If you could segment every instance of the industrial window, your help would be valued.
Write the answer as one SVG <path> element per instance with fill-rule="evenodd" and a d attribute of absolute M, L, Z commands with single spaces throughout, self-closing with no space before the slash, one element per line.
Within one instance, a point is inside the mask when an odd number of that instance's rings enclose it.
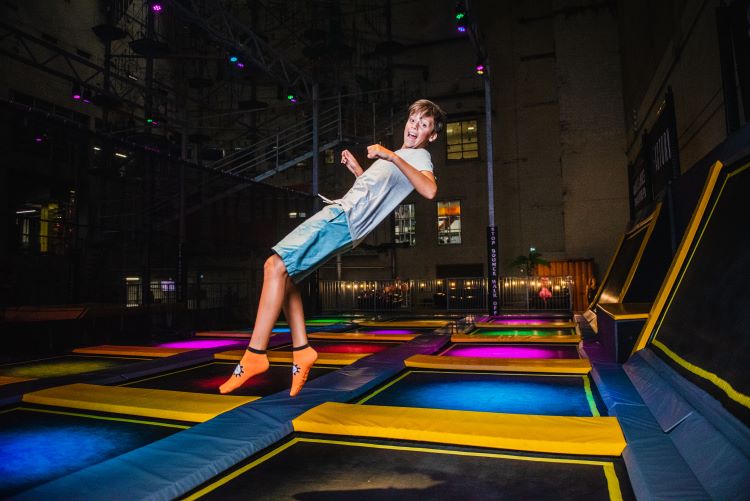
<path fill-rule="evenodd" d="M 447 160 L 475 159 L 479 156 L 478 151 L 477 120 L 468 120 L 470 121 L 451 122 L 447 124 L 446 132 L 447 140 Z"/>
<path fill-rule="evenodd" d="M 412 247 L 415 243 L 415 229 L 416 223 L 415 208 L 415 204 L 402 204 L 397 207 L 394 216 L 394 239 L 395 243 L 407 243 Z"/>
<path fill-rule="evenodd" d="M 440 201 L 437 203 L 438 244 L 461 244 L 461 210 L 460 201 L 454 200 L 452 201 Z"/>

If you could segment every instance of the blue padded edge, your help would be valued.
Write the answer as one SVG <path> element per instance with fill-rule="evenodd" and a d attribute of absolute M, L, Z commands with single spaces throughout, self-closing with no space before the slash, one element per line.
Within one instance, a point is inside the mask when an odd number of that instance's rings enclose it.
<path fill-rule="evenodd" d="M 627 445 L 623 453 L 623 457 L 634 493 L 638 499 L 705 499 L 709 496 L 667 435 L 663 433 L 658 423 L 641 398 L 629 378 L 620 365 L 612 363 L 597 363 L 593 361 L 591 375 L 608 409 L 610 415 L 616 416 L 626 439 Z"/>
<path fill-rule="evenodd" d="M 664 380 L 668 382 L 682 397 L 702 415 L 709 419 L 716 428 L 728 437 L 736 447 L 740 448 L 746 456 L 750 456 L 750 429 L 728 412 L 720 403 L 709 394 L 684 378 L 667 364 L 655 353 L 649 348 L 638 352 L 634 360 L 642 359 L 648 362 Z M 635 388 L 640 391 L 640 387 Z"/>
<path fill-rule="evenodd" d="M 404 359 L 412 355 L 434 353 L 449 342 L 450 335 L 433 333 L 421 335 L 409 342 L 362 359 L 349 366 L 310 381 L 296 398 L 290 398 L 287 391 L 282 391 L 224 413 L 211 420 L 138 449 L 24 492 L 13 498 L 21 500 L 55 499 L 63 496 L 68 500 L 171 500 L 193 489 L 256 453 L 274 444 L 293 432 L 291 420 L 302 413 L 324 402 L 347 402 L 362 395 L 404 369 Z"/>
<path fill-rule="evenodd" d="M 680 453 L 713 499 L 739 499 L 750 494 L 750 460 L 747 453 L 750 448 L 750 431 L 708 394 L 682 377 L 650 350 L 646 349 L 639 352 L 628 361 L 624 368 L 633 381 L 637 390 L 661 423 L 673 423 L 667 432 Z"/>

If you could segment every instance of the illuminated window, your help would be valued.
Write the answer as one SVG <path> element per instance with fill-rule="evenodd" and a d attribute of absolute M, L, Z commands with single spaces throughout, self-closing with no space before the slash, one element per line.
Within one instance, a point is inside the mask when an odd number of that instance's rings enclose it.
<path fill-rule="evenodd" d="M 412 247 L 415 243 L 415 231 L 416 221 L 414 204 L 403 204 L 398 206 L 395 212 L 394 236 L 394 243 L 407 243 Z"/>
<path fill-rule="evenodd" d="M 470 121 L 452 122 L 448 123 L 446 128 L 447 146 L 447 160 L 475 159 L 479 157 L 478 151 L 477 120 L 468 120 Z"/>
<path fill-rule="evenodd" d="M 454 200 L 452 201 L 440 201 L 437 203 L 438 244 L 461 244 L 461 212 L 460 201 Z"/>

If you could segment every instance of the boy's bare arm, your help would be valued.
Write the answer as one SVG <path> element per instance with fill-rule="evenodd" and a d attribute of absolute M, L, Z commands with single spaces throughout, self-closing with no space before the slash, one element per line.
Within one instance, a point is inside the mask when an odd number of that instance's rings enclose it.
<path fill-rule="evenodd" d="M 431 172 L 418 170 L 410 164 L 390 150 L 378 144 L 368 146 L 368 158 L 380 158 L 391 162 L 398 167 L 414 187 L 417 192 L 425 198 L 430 200 L 434 199 L 437 193 L 437 185 L 434 176 Z"/>

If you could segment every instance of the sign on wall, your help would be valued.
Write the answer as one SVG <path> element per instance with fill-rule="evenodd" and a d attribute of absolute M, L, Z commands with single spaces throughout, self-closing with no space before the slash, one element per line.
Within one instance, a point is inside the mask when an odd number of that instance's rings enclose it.
<path fill-rule="evenodd" d="M 651 199 L 656 200 L 664 190 L 670 181 L 679 177 L 680 171 L 674 102 L 671 87 L 666 93 L 665 100 L 659 115 L 651 130 L 646 136 L 646 142 L 648 149 L 648 164 L 651 187 Z"/>
<path fill-rule="evenodd" d="M 641 148 L 634 162 L 628 164 L 629 195 L 631 220 L 633 219 L 639 211 L 648 205 L 652 200 L 651 195 L 650 174 L 648 166 L 648 149 L 645 139 Z"/>

